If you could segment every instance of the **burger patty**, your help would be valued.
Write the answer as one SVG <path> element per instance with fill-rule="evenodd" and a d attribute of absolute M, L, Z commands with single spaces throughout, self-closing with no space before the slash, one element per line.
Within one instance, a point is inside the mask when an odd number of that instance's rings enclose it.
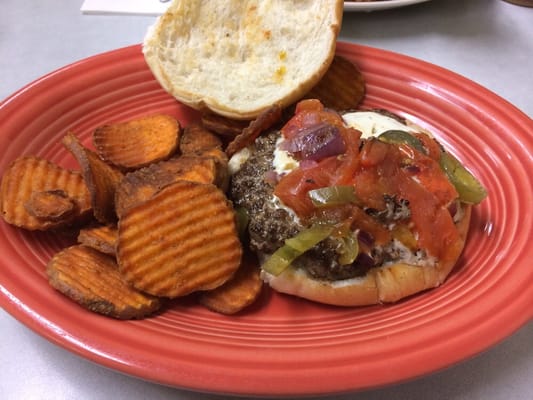
<path fill-rule="evenodd" d="M 273 172 L 273 164 L 275 145 L 280 134 L 278 130 L 256 139 L 254 152 L 232 177 L 230 187 L 230 196 L 235 206 L 244 208 L 247 212 L 249 217 L 249 231 L 250 248 L 254 251 L 265 255 L 269 255 L 285 244 L 285 240 L 294 236 L 304 228 L 293 216 L 290 212 L 276 204 L 273 193 L 274 188 L 266 177 Z M 295 260 L 294 267 L 305 268 L 309 275 L 317 279 L 336 280 L 345 279 L 364 275 L 376 262 L 374 258 L 362 253 L 352 265 L 341 265 L 337 262 L 338 256 L 337 250 L 339 243 L 332 239 L 326 239 Z"/>
<path fill-rule="evenodd" d="M 273 155 L 276 141 L 279 136 L 279 132 L 275 131 L 268 135 L 259 137 L 255 143 L 255 150 L 249 158 L 231 178 L 230 191 L 230 197 L 236 207 L 242 207 L 247 211 L 249 218 L 249 228 L 250 246 L 252 250 L 266 254 L 270 254 L 283 245 L 284 240 L 297 234 L 302 228 L 285 209 L 277 207 L 273 201 L 273 188 L 265 178 L 272 169 Z"/>

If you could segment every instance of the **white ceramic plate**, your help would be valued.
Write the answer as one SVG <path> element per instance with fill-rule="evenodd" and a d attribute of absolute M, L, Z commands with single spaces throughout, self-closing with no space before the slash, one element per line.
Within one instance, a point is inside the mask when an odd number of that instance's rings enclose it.
<path fill-rule="evenodd" d="M 344 11 L 372 11 L 388 9 L 400 7 L 425 2 L 429 0 L 384 0 L 382 1 L 360 2 L 344 2 Z"/>
<path fill-rule="evenodd" d="M 118 15 L 138 15 L 157 16 L 163 13 L 169 5 L 169 2 L 162 2 L 158 0 L 84 0 L 81 7 L 82 14 L 99 15 L 105 15 L 109 14 Z M 429 0 L 384 0 L 382 1 L 360 2 L 344 2 L 344 11 L 372 11 L 400 7 L 423 2 Z"/>

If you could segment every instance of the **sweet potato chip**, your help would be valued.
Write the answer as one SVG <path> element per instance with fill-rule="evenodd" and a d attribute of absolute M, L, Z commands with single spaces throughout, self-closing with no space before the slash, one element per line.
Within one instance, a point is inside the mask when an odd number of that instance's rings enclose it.
<path fill-rule="evenodd" d="M 365 96 L 365 81 L 361 72 L 355 64 L 343 57 L 336 55 L 328 70 L 316 86 L 312 88 L 305 98 L 314 98 L 320 100 L 325 107 L 339 111 L 355 109 Z"/>
<path fill-rule="evenodd" d="M 6 222 L 16 226 L 30 230 L 45 230 L 82 222 L 90 215 L 91 211 L 90 195 L 82 175 L 78 172 L 65 169 L 51 162 L 41 158 L 29 156 L 18 158 L 7 169 L 2 178 L 0 194 L 0 205 L 3 217 Z"/>
<path fill-rule="evenodd" d="M 228 164 L 229 159 L 225 152 L 221 148 L 215 147 L 217 148 L 206 149 L 195 153 L 197 157 L 210 159 L 215 162 L 215 177 L 214 181 L 208 183 L 213 183 L 217 186 L 223 191 L 226 192 L 229 185 L 229 180 L 230 178 Z"/>
<path fill-rule="evenodd" d="M 169 158 L 177 150 L 181 132 L 181 128 L 178 122 L 174 117 L 162 114 L 144 117 L 125 122 L 105 125 L 97 128 L 93 133 L 93 142 L 97 153 L 104 160 L 122 169 L 128 170 L 140 168 L 152 163 Z"/>
<path fill-rule="evenodd" d="M 115 251 L 118 234 L 117 226 L 107 225 L 97 225 L 80 229 L 77 239 L 79 243 L 97 250 L 105 254 L 114 256 L 116 252 Z"/>
<path fill-rule="evenodd" d="M 81 168 L 83 176 L 89 190 L 91 198 L 91 202 L 95 218 L 102 223 L 114 223 L 116 219 L 114 200 L 116 187 L 118 183 L 122 180 L 123 174 L 116 168 L 102 160 L 97 154 L 82 145 L 76 136 L 72 133 L 68 133 L 63 139 L 63 143 L 67 149 L 71 152 L 78 162 Z"/>
<path fill-rule="evenodd" d="M 251 260 L 245 260 L 231 279 L 221 286 L 212 290 L 204 292 L 199 296 L 199 302 L 210 310 L 225 314 L 234 314 L 242 310 L 253 303 L 258 297 L 261 292 L 263 283 L 260 277 L 260 269 L 257 260 L 254 264 Z"/>
<path fill-rule="evenodd" d="M 29 199 L 24 204 L 24 206 L 28 212 L 28 213 L 37 218 L 43 220 L 59 221 L 69 219 L 72 214 L 76 211 L 76 204 L 68 195 L 64 190 L 57 190 L 37 191 L 32 192 Z"/>
<path fill-rule="evenodd" d="M 188 154 L 186 155 L 192 156 L 194 155 L 204 157 L 209 157 L 214 159 L 221 168 L 227 168 L 228 161 L 228 157 L 224 151 L 217 147 L 213 147 L 215 148 L 206 149 L 198 151 L 194 153 Z"/>
<path fill-rule="evenodd" d="M 182 156 L 183 161 L 189 164 L 188 169 L 184 171 L 179 175 L 178 180 L 187 180 L 200 183 L 212 183 L 225 192 L 229 184 L 228 160 L 225 154 L 222 150 L 213 148 L 202 152 L 195 156 Z"/>
<path fill-rule="evenodd" d="M 184 129 L 180 142 L 179 148 L 182 154 L 189 154 L 211 149 L 215 148 L 222 149 L 222 142 L 218 136 L 199 124 L 191 124 Z"/>
<path fill-rule="evenodd" d="M 143 294 L 132 288 L 122 277 L 118 269 L 114 258 L 82 245 L 74 245 L 63 250 L 55 255 L 47 265 L 46 270 L 51 286 L 84 307 L 94 312 L 120 319 L 139 319 L 151 314 L 160 308 L 160 302 L 158 298 Z"/>
<path fill-rule="evenodd" d="M 239 266 L 242 253 L 242 247 L 238 237 L 233 209 L 223 192 L 214 185 L 184 181 L 180 181 L 166 187 L 146 201 L 127 210 L 121 217 L 118 224 L 117 258 L 120 270 L 128 282 L 138 289 L 154 295 L 172 298 L 189 294 L 196 291 L 214 289 L 230 279 Z"/>
<path fill-rule="evenodd" d="M 174 182 L 181 180 L 185 180 L 203 183 L 212 183 L 221 187 L 227 184 L 227 174 L 226 169 L 221 169 L 213 158 L 209 157 L 195 156 L 183 156 L 160 162 L 127 174 L 117 187 L 115 199 L 116 212 L 119 217 L 124 214 L 125 210 L 148 199 L 163 188 Z"/>

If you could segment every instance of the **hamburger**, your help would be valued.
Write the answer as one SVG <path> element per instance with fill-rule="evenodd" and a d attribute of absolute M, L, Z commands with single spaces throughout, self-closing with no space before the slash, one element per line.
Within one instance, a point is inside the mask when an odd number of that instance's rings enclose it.
<path fill-rule="evenodd" d="M 246 135 L 245 148 L 229 145 L 231 180 L 229 194 L 240 216 L 246 216 L 249 247 L 259 255 L 263 280 L 276 290 L 323 303 L 348 306 L 390 302 L 439 285 L 446 279 L 462 252 L 469 224 L 471 207 L 487 195 L 483 187 L 460 163 L 426 132 L 398 116 L 379 111 L 341 113 L 333 111 L 315 99 L 299 100 L 312 94 L 334 64 L 336 42 L 342 20 L 343 1 L 337 0 L 298 0 L 240 1 L 175 0 L 148 31 L 143 43 L 144 57 L 154 76 L 164 89 L 182 103 L 201 111 L 202 115 L 212 114 L 240 122 L 256 120 L 274 105 L 285 114 L 298 102 L 293 116 L 280 126 L 263 134 L 250 144 Z M 335 73 L 331 92 L 340 98 L 334 84 L 345 83 L 344 75 Z"/>
<path fill-rule="evenodd" d="M 429 132 L 394 114 L 381 110 L 357 111 L 341 113 L 325 108 L 316 98 L 299 101 L 292 117 L 284 124 L 258 137 L 254 143 L 236 153 L 230 160 L 231 181 L 229 194 L 237 209 L 248 217 L 248 246 L 259 256 L 262 277 L 274 290 L 322 303 L 344 306 L 354 306 L 393 302 L 422 291 L 441 285 L 452 270 L 464 248 L 472 207 L 488 195 L 483 187 Z"/>

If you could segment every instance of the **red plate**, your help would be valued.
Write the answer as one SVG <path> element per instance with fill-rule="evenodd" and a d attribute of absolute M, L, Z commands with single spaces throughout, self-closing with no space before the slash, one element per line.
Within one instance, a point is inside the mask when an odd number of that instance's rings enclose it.
<path fill-rule="evenodd" d="M 0 221 L 0 303 L 6 310 L 36 332 L 64 348 L 103 365 L 142 378 L 182 388 L 238 394 L 273 395 L 326 394 L 374 387 L 417 377 L 471 357 L 507 337 L 533 317 L 533 249 L 528 243 L 533 236 L 532 190 L 533 121 L 500 97 L 456 74 L 412 58 L 372 48 L 340 43 L 337 52 L 355 61 L 362 68 L 369 89 L 364 106 L 385 108 L 403 115 L 428 128 L 480 178 L 491 195 L 474 211 L 470 235 L 463 255 L 447 282 L 441 287 L 391 305 L 360 308 L 334 308 L 267 291 L 257 304 L 241 315 L 228 317 L 216 314 L 189 302 L 179 302 L 157 317 L 141 321 L 122 322 L 87 312 L 48 286 L 44 271 L 48 259 L 67 241 L 59 236 L 24 232 Z M 64 134 L 71 129 L 89 144 L 91 130 L 104 123 L 162 111 L 176 116 L 185 124 L 198 115 L 171 98 L 156 84 L 137 45 L 89 58 L 54 72 L 20 90 L 0 105 L 0 172 L 19 155 L 37 154 L 69 167 L 77 166 L 69 154 L 59 143 Z"/>

